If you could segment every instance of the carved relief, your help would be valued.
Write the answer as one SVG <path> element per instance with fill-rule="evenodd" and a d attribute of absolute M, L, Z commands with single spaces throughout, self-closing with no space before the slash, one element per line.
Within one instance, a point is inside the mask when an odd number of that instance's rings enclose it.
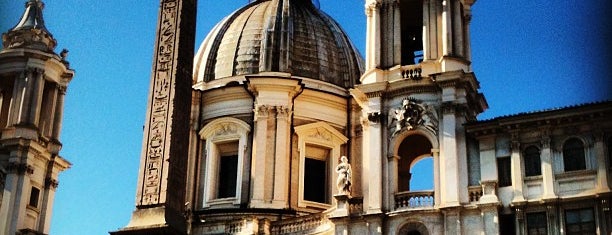
<path fill-rule="evenodd" d="M 329 142 L 332 141 L 332 135 L 326 130 L 321 128 L 317 128 L 315 132 L 310 135 L 308 135 L 308 137 L 317 139 L 321 140 L 325 142 Z"/>
<path fill-rule="evenodd" d="M 217 136 L 221 136 L 225 135 L 236 134 L 238 131 L 238 127 L 235 125 L 237 124 L 229 123 L 221 123 L 218 128 L 215 132 L 216 137 Z"/>
<path fill-rule="evenodd" d="M 418 126 L 422 126 L 436 134 L 438 129 L 438 118 L 437 113 L 433 106 L 422 102 L 417 100 L 413 98 L 403 99 L 401 107 L 393 110 L 393 118 L 396 126 L 393 135 L 395 135 L 404 129 L 411 130 L 417 128 Z"/>
<path fill-rule="evenodd" d="M 146 153 L 146 162 L 144 182 L 144 188 L 142 198 L 142 204 L 147 205 L 159 203 L 159 195 L 160 191 L 163 156 L 166 146 L 166 140 L 168 116 L 170 104 L 170 95 L 172 75 L 171 70 L 173 66 L 173 60 L 175 36 L 175 28 L 177 13 L 176 2 L 171 1 L 162 3 L 161 23 L 158 41 L 156 68 L 154 76 L 148 135 Z"/>

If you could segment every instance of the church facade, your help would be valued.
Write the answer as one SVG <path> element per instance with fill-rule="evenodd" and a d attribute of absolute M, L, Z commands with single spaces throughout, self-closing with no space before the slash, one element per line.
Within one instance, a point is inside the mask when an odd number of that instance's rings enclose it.
<path fill-rule="evenodd" d="M 612 103 L 604 102 L 477 121 L 476 117 L 488 107 L 471 66 L 469 30 L 473 0 L 365 0 L 365 15 L 367 22 L 365 60 L 361 57 L 339 25 L 309 0 L 255 0 L 225 18 L 215 26 L 194 55 L 195 0 L 163 0 L 161 4 L 136 198 L 136 208 L 128 225 L 112 234 L 607 234 L 612 231 L 610 215 L 610 152 L 612 137 Z M 433 163 L 431 190 L 416 190 L 414 184 L 421 179 L 411 177 L 419 162 L 428 159 Z"/>
<path fill-rule="evenodd" d="M 3 46 L 0 50 L 0 234 L 36 235 L 49 233 L 54 197 L 58 184 L 58 174 L 72 165 L 58 154 L 62 146 L 60 139 L 64 98 L 68 84 L 72 80 L 74 73 L 66 59 L 67 50 L 58 54 L 54 52 L 57 42 L 45 26 L 42 12 L 44 5 L 40 0 L 28 0 L 25 5 L 25 10 L 19 22 L 11 29 L 2 35 Z"/>

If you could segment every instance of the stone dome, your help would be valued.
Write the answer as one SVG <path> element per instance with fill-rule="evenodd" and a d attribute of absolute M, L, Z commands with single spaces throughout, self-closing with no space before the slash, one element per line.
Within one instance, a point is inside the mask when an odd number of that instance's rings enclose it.
<path fill-rule="evenodd" d="M 194 79 L 198 82 L 206 82 L 232 76 L 255 74 L 262 72 L 285 72 L 297 77 L 303 77 L 327 82 L 341 87 L 348 88 L 358 83 L 361 74 L 363 70 L 363 60 L 344 32 L 336 21 L 313 5 L 312 0 L 259 0 L 251 3 L 229 15 L 214 27 L 201 45 L 195 57 L 194 72 Z"/>

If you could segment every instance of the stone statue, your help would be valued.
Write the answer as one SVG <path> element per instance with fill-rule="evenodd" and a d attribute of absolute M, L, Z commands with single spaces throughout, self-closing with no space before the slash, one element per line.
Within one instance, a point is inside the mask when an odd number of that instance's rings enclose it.
<path fill-rule="evenodd" d="M 341 156 L 340 161 L 336 169 L 336 171 L 338 174 L 337 180 L 337 184 L 338 194 L 341 195 L 349 195 L 350 193 L 351 179 L 351 167 L 346 156 Z"/>

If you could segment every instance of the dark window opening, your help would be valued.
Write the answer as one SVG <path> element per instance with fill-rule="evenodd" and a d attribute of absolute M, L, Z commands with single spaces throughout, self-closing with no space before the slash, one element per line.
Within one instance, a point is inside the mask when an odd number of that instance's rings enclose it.
<path fill-rule="evenodd" d="M 536 176 L 541 175 L 541 165 L 540 152 L 538 148 L 533 146 L 530 146 L 524 150 L 524 155 L 525 175 L 528 176 Z"/>
<path fill-rule="evenodd" d="M 565 210 L 565 223 L 567 235 L 575 235 L 592 234 L 596 234 L 596 229 L 593 210 L 592 208 L 584 208 L 586 209 L 581 209 Z"/>
<path fill-rule="evenodd" d="M 40 191 L 38 188 L 32 186 L 30 196 L 29 203 L 28 205 L 32 207 L 37 208 L 38 207 Z"/>
<path fill-rule="evenodd" d="M 407 65 L 420 63 L 423 59 L 423 43 L 422 39 L 423 27 L 423 0 L 400 0 L 401 34 L 401 61 L 402 65 Z"/>
<path fill-rule="evenodd" d="M 536 213 L 528 213 L 526 217 L 527 217 L 527 234 L 530 235 L 547 235 L 547 222 L 546 213 L 544 212 L 540 212 Z"/>
<path fill-rule="evenodd" d="M 586 169 L 586 164 L 584 148 L 582 141 L 576 138 L 571 138 L 564 143 L 563 147 L 563 151 L 564 171 L 571 171 L 582 170 Z"/>
<path fill-rule="evenodd" d="M 230 156 L 224 156 L 220 157 L 220 162 L 218 184 L 218 191 L 217 198 L 230 198 L 236 196 L 236 188 L 238 160 L 238 155 L 232 155 Z"/>
<path fill-rule="evenodd" d="M 498 178 L 499 187 L 511 186 L 512 185 L 511 174 L 511 162 L 510 157 L 503 157 L 501 158 L 497 158 Z"/>
<path fill-rule="evenodd" d="M 515 225 L 515 214 L 501 214 L 499 218 L 499 229 L 500 235 L 514 235 L 516 234 Z"/>
<path fill-rule="evenodd" d="M 321 160 L 305 157 L 304 180 L 304 200 L 322 203 L 327 203 L 327 161 Z"/>

